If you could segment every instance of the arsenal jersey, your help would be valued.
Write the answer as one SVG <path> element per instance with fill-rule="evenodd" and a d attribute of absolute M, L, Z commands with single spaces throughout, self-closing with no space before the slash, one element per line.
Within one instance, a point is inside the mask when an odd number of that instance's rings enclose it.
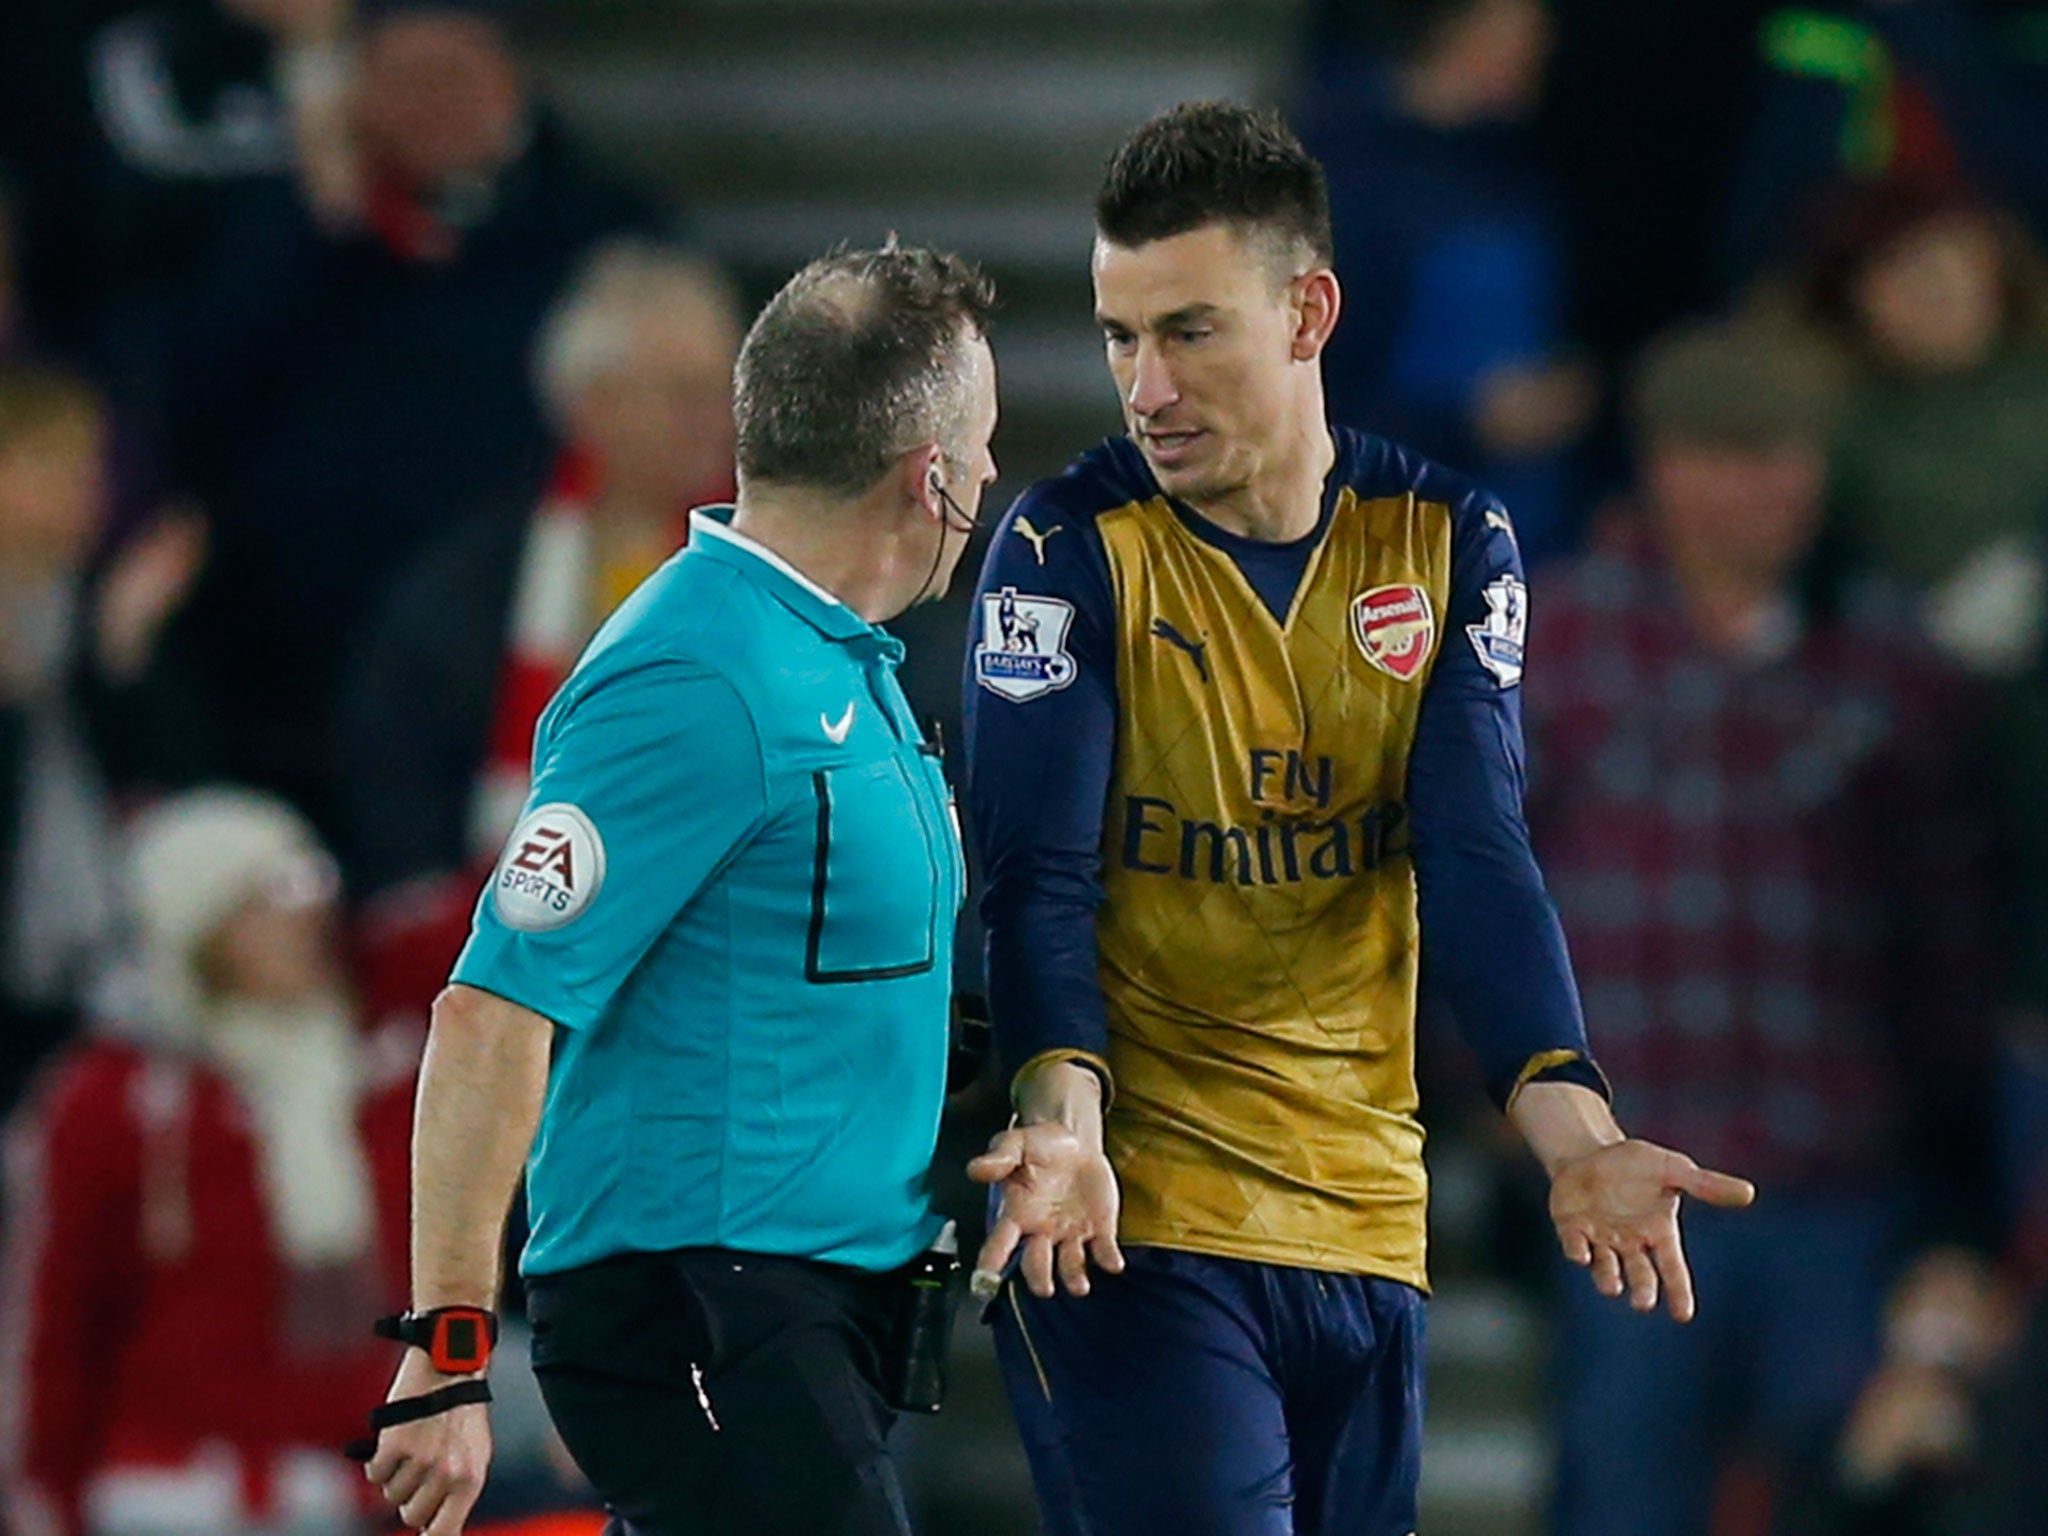
<path fill-rule="evenodd" d="M 969 806 L 983 860 L 990 988 L 1000 1047 L 1013 1070 L 1053 1053 L 1098 1060 L 1114 1084 L 1106 1141 L 1123 1190 L 1123 1240 L 1424 1283 L 1424 1174 L 1414 1066 L 1418 996 L 1427 985 L 1460 1021 L 1502 1102 L 1533 1075 L 1574 1076 L 1596 1086 L 1561 935 L 1522 825 L 1519 691 L 1529 609 L 1511 524 L 1502 506 L 1457 477 L 1378 439 L 1342 430 L 1313 534 L 1287 546 L 1236 538 L 1162 492 L 1133 444 L 1113 440 L 1022 496 L 995 534 L 977 596 L 968 662 Z"/>

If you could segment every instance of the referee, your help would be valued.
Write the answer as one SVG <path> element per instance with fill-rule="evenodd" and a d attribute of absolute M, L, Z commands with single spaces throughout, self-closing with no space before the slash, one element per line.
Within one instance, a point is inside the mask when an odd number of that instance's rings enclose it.
<path fill-rule="evenodd" d="M 944 591 L 995 469 L 989 446 L 997 414 L 986 279 L 958 257 L 895 247 L 826 257 L 795 276 L 752 325 L 736 369 L 737 507 L 697 513 L 689 546 L 640 588 L 601 630 L 538 725 L 531 797 L 478 907 L 473 933 L 435 1010 L 423 1067 L 414 1150 L 413 1312 L 379 1326 L 408 1341 L 367 1471 L 412 1528 L 455 1536 L 478 1495 L 491 1453 L 483 1379 L 505 1213 L 525 1159 L 532 1234 L 524 1252 L 536 1371 L 557 1429 L 612 1511 L 612 1536 L 907 1533 L 902 1493 L 886 1449 L 885 1359 L 904 1266 L 930 1246 L 939 1226 L 926 1194 L 944 1090 L 952 937 L 963 872 L 948 790 L 895 677 L 901 646 L 876 625 Z"/>

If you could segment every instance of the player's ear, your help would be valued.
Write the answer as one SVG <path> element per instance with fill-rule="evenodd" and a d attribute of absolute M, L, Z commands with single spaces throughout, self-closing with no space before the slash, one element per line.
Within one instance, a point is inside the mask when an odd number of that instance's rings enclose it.
<path fill-rule="evenodd" d="M 1336 274 L 1328 267 L 1317 267 L 1296 280 L 1295 328 L 1291 348 L 1295 361 L 1307 362 L 1318 358 L 1328 343 L 1342 311 L 1341 290 Z"/>

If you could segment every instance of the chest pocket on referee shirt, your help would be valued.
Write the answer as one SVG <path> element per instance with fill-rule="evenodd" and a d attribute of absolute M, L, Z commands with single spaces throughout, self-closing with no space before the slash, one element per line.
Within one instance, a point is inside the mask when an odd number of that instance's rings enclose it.
<path fill-rule="evenodd" d="M 943 816 L 909 777 L 917 770 L 893 755 L 870 763 L 815 772 L 816 842 L 805 978 L 816 985 L 892 979 L 920 974 L 933 968 L 946 832 L 935 818 Z"/>

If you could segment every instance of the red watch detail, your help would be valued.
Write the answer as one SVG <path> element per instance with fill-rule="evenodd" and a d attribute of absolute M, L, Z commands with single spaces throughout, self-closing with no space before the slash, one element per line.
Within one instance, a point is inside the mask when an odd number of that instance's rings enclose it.
<path fill-rule="evenodd" d="M 438 1308 L 421 1321 L 429 1322 L 430 1331 L 423 1344 L 435 1369 L 444 1374 L 464 1374 L 484 1370 L 496 1340 L 497 1322 L 495 1315 L 484 1309 L 464 1307 Z"/>

